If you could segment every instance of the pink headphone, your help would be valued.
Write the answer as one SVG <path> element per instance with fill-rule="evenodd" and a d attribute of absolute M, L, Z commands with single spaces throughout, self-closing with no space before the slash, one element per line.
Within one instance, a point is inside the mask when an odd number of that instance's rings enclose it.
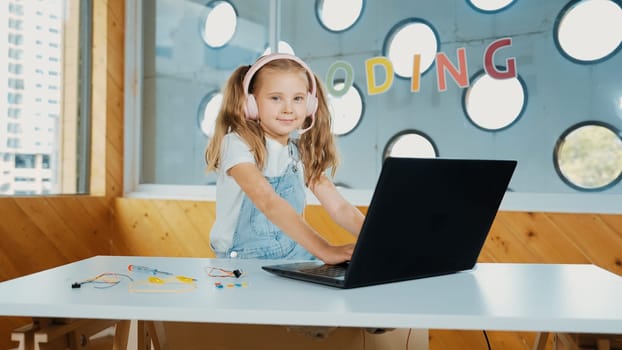
<path fill-rule="evenodd" d="M 299 130 L 299 135 L 307 131 L 314 125 L 316 112 L 318 107 L 317 90 L 315 77 L 313 73 L 306 63 L 299 58 L 293 55 L 284 53 L 275 53 L 262 56 L 250 67 L 243 80 L 243 86 L 246 99 L 244 112 L 247 119 L 254 120 L 258 118 L 258 107 L 255 98 L 249 91 L 250 83 L 253 77 L 263 66 L 272 61 L 282 59 L 288 59 L 296 62 L 302 66 L 307 72 L 311 85 L 311 92 L 308 93 L 307 98 L 307 115 L 312 117 L 311 123 L 309 127 L 300 131 Z"/>

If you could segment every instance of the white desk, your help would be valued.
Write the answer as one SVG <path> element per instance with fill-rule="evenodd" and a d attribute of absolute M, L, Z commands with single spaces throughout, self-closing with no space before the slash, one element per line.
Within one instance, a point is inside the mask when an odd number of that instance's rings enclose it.
<path fill-rule="evenodd" d="M 0 283 L 0 315 L 41 317 L 225 323 L 439 329 L 535 331 L 583 333 L 622 333 L 622 278 L 594 265 L 524 264 L 478 264 L 474 270 L 450 275 L 347 290 L 343 290 L 277 277 L 261 270 L 259 266 L 275 261 L 98 256 L 92 258 Z M 147 275 L 127 272 L 128 264 L 143 265 L 199 279 L 195 290 L 182 293 L 131 293 L 126 280 L 109 289 L 97 289 L 88 284 L 79 289 L 70 288 L 73 282 L 85 280 L 103 272 L 127 273 L 138 279 L 145 279 Z M 247 287 L 216 289 L 214 281 L 238 282 L 234 279 L 207 277 L 205 266 L 244 270 Z"/>

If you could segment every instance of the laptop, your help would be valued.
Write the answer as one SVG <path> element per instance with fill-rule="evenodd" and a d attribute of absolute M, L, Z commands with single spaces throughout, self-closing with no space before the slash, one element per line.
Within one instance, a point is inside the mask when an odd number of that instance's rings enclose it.
<path fill-rule="evenodd" d="M 301 261 L 261 266 L 263 270 L 282 276 L 342 288 L 352 288 L 447 274 L 468 270 L 474 267 L 515 169 L 517 162 L 513 160 L 454 159 L 444 158 L 390 158 L 384 161 L 365 219 L 350 261 L 340 265 L 326 265 L 319 261 Z"/>

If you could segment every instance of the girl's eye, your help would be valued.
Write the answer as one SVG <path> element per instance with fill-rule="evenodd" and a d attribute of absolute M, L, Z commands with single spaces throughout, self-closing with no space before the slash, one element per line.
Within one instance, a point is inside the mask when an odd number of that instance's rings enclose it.
<path fill-rule="evenodd" d="M 299 102 L 304 100 L 304 97 L 302 96 L 297 96 L 296 98 L 295 96 L 295 101 L 298 101 Z"/>
<path fill-rule="evenodd" d="M 271 99 L 275 101 L 279 101 L 280 99 L 280 97 L 278 96 L 271 96 Z"/>

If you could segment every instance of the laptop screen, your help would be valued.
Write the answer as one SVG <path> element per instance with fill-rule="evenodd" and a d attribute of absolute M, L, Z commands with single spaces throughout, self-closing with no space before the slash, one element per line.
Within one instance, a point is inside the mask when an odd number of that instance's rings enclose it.
<path fill-rule="evenodd" d="M 476 262 L 516 166 L 516 160 L 491 160 L 424 158 L 387 158 L 384 163 L 351 262 L 346 284 L 352 285 L 367 284 L 371 275 L 386 281 L 394 281 L 449 273 L 472 268 Z"/>

